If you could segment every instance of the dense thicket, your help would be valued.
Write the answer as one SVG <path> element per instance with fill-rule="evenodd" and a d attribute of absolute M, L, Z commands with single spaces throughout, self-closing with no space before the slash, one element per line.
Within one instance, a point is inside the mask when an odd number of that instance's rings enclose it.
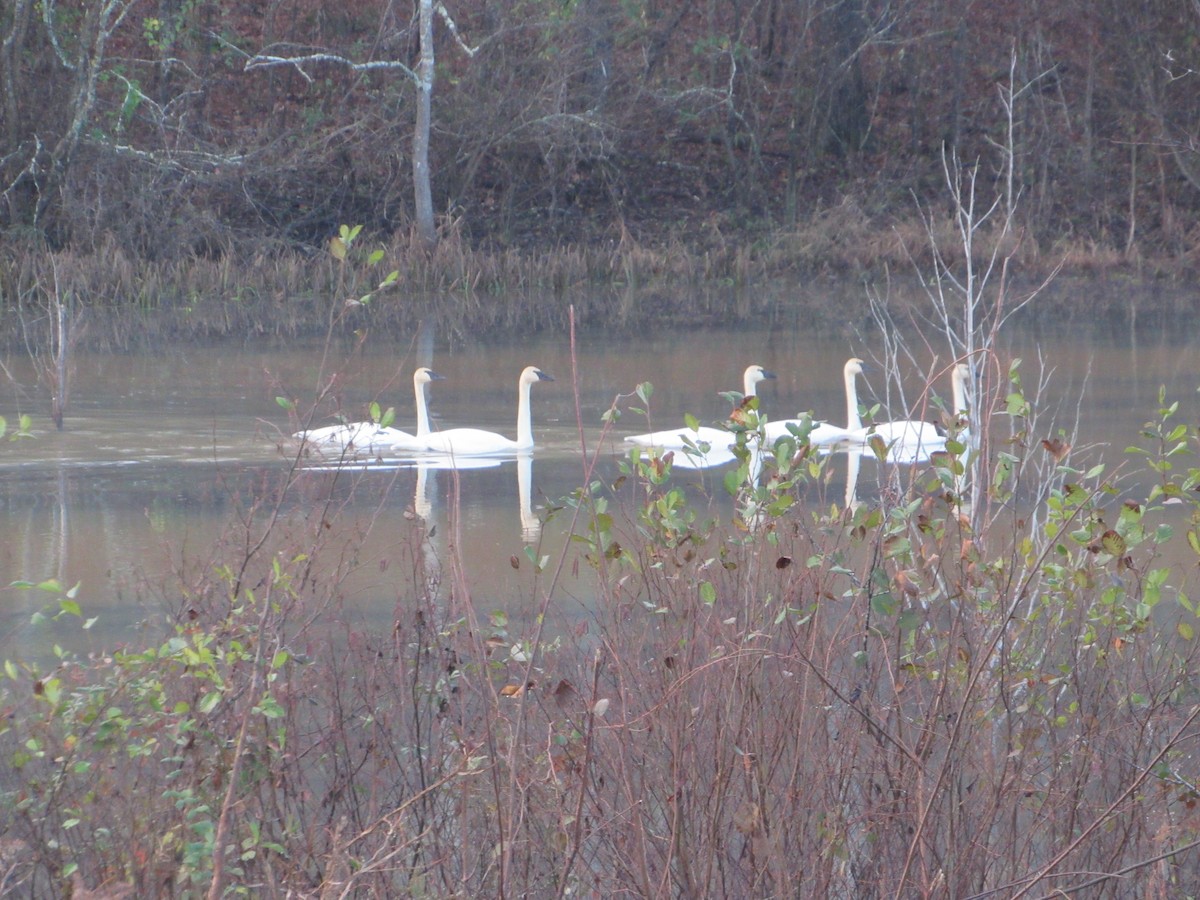
<path fill-rule="evenodd" d="M 667 236 L 697 241 L 803 222 L 829 209 L 849 209 L 883 228 L 939 195 L 943 148 L 992 166 L 1006 131 L 1003 94 L 1014 88 L 1014 135 L 1023 224 L 1044 249 L 1063 244 L 1178 258 L 1192 250 L 1200 191 L 1197 7 L 1183 0 L 1100 0 L 1068 3 L 881 0 L 458 0 L 437 21 L 431 175 L 439 226 L 478 247 L 558 244 L 606 235 L 649 243 Z M 387 62 L 415 68 L 419 50 L 415 3 L 290 0 L 11 0 L 0 9 L 0 227 L 85 251 L 116 242 L 132 254 L 161 259 L 316 242 L 347 221 L 387 235 L 411 228 L 415 83 L 405 67 L 353 68 L 347 63 Z M 257 53 L 292 59 L 319 53 L 338 56 L 295 64 L 247 65 Z"/>

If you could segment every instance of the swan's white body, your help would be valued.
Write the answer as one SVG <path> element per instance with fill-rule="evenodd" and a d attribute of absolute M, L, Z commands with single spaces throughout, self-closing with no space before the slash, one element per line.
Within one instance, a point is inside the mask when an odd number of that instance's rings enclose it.
<path fill-rule="evenodd" d="M 626 436 L 624 441 L 640 446 L 679 450 L 691 450 L 689 444 L 699 447 L 706 443 L 712 450 L 727 449 L 736 443 L 736 436 L 728 430 L 712 426 L 700 426 L 693 429 L 686 427 L 669 429 L 648 433 Z M 759 365 L 751 365 L 743 373 L 743 393 L 746 398 L 756 396 L 757 384 L 764 380 L 776 378 L 775 374 Z M 696 455 L 693 449 L 690 455 Z"/>
<path fill-rule="evenodd" d="M 397 440 L 411 440 L 413 436 L 399 429 L 379 425 L 373 422 L 366 421 L 339 425 L 334 425 L 297 433 L 293 437 L 322 452 L 342 452 L 381 453 L 390 449 Z"/>
<path fill-rule="evenodd" d="M 388 426 L 382 426 L 370 421 L 327 426 L 293 434 L 295 439 L 322 452 L 378 454 L 399 448 L 421 446 L 431 430 L 425 393 L 426 384 L 443 378 L 428 368 L 422 367 L 414 371 L 413 381 L 417 415 L 417 431 L 416 435 Z"/>
<path fill-rule="evenodd" d="M 922 461 L 929 453 L 944 449 L 947 438 L 946 431 L 934 423 L 920 420 L 897 420 L 875 424 L 852 431 L 847 442 L 866 446 L 879 439 L 895 453 L 895 462 Z M 952 390 L 953 416 L 957 417 L 967 408 L 966 387 L 969 371 L 967 365 L 959 363 L 952 371 Z M 855 391 L 853 383 L 848 381 L 848 390 Z M 857 398 L 855 393 L 854 402 L 857 407 Z"/>
<path fill-rule="evenodd" d="M 674 469 L 698 471 L 722 466 L 735 461 L 738 457 L 729 446 L 715 446 L 710 444 L 708 449 L 705 453 L 703 447 L 678 449 L 672 448 L 659 455 L 665 456 L 667 452 L 672 453 L 672 464 Z"/>
<path fill-rule="evenodd" d="M 513 440 L 501 434 L 474 428 L 457 428 L 429 433 L 420 443 L 419 449 L 426 452 L 460 456 L 506 455 L 518 452 L 532 450 L 534 446 L 530 409 L 530 389 L 532 384 L 540 380 L 553 381 L 553 377 L 530 365 L 522 371 L 518 385 L 517 438 Z"/>
<path fill-rule="evenodd" d="M 809 443 L 815 447 L 828 446 L 849 441 L 856 430 L 861 429 L 861 421 L 858 410 L 857 394 L 854 380 L 857 375 L 862 373 L 862 360 L 853 357 L 843 366 L 843 371 L 847 408 L 847 428 L 842 428 L 824 421 L 814 421 L 808 436 Z M 805 422 L 803 418 L 768 421 L 763 428 L 767 444 L 773 445 L 780 437 L 791 434 L 791 427 L 802 428 Z"/>

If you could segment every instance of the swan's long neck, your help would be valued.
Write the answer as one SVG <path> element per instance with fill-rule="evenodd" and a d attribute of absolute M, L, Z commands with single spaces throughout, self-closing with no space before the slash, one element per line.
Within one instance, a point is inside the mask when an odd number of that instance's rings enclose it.
<path fill-rule="evenodd" d="M 423 438 L 429 435 L 431 431 L 426 395 L 426 384 L 419 382 L 414 382 L 417 417 L 417 425 L 416 436 Z"/>
<path fill-rule="evenodd" d="M 747 398 L 756 396 L 756 388 L 757 380 L 753 378 L 750 372 L 746 372 L 744 376 L 744 385 L 743 395 Z"/>
<path fill-rule="evenodd" d="M 853 371 L 847 369 L 844 374 L 847 409 L 847 429 L 853 431 L 862 427 L 859 411 L 855 375 Z"/>
<path fill-rule="evenodd" d="M 952 394 L 953 408 L 952 413 L 956 417 L 967 411 L 967 402 L 964 375 L 961 367 L 957 366 L 953 369 L 952 377 Z"/>
<path fill-rule="evenodd" d="M 519 384 L 519 394 L 517 420 L 517 443 L 519 447 L 528 448 L 533 447 L 534 443 L 531 420 L 530 405 L 530 392 L 531 384 L 523 379 Z"/>

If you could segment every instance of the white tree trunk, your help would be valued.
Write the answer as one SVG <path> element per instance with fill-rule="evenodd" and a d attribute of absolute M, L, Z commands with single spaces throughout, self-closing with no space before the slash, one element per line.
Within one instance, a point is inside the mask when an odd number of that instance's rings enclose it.
<path fill-rule="evenodd" d="M 416 224 L 419 237 L 426 250 L 433 250 L 437 244 L 437 235 L 434 218 L 430 182 L 429 149 L 431 125 L 431 105 L 434 75 L 433 16 L 433 0 L 420 0 L 420 59 L 417 70 L 417 107 L 415 128 L 413 140 L 413 170 Z"/>

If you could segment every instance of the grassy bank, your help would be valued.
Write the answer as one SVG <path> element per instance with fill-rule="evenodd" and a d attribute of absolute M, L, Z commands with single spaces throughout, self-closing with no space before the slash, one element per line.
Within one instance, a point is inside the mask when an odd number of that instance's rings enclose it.
<path fill-rule="evenodd" d="M 0 820 L 5 894 L 60 897 L 66 886 L 129 885 L 138 896 L 658 896 L 1180 896 L 1197 893 L 1200 845 L 1195 565 L 1169 563 L 1200 551 L 1200 435 L 1164 400 L 1135 442 L 1157 485 L 1147 496 L 1129 497 L 1101 465 L 1084 470 L 1065 447 L 1030 440 L 1029 406 L 1014 372 L 987 425 L 1004 450 L 986 459 L 964 438 L 923 469 L 898 468 L 892 486 L 873 502 L 813 506 L 805 499 L 827 478 L 826 464 L 800 441 L 783 440 L 754 477 L 748 451 L 724 479 L 736 513 L 676 486 L 669 459 L 632 455 L 613 483 L 586 476 L 576 491 L 541 512 L 575 535 L 557 558 L 533 546 L 511 565 L 536 568 L 536 615 L 520 622 L 487 604 L 486 586 L 467 583 L 453 555 L 431 569 L 426 524 L 414 513 L 389 565 L 396 607 L 390 629 L 351 627 L 343 591 L 371 517 L 352 513 L 357 490 L 378 492 L 378 480 L 284 478 L 277 491 L 244 500 L 221 542 L 185 565 L 167 633 L 99 659 L 64 658 L 50 669 L 11 659 L 0 677 Z M 46 616 L 86 623 L 85 597 L 45 583 Z M 587 573 L 595 598 L 581 603 L 561 580 L 572 569 Z M 985 489 L 969 500 L 968 473 Z"/>
<path fill-rule="evenodd" d="M 761 311 L 761 284 L 782 281 L 801 283 L 829 277 L 881 284 L 935 268 L 933 246 L 954 243 L 952 223 L 878 222 L 850 204 L 826 211 L 801 228 L 728 237 L 717 224 L 706 235 L 663 236 L 652 245 L 636 242 L 626 233 L 603 234 L 588 244 L 493 252 L 472 249 L 451 233 L 431 256 L 411 250 L 406 240 L 385 242 L 362 235 L 343 259 L 328 251 L 230 247 L 214 258 L 159 261 L 132 258 L 115 244 L 95 254 L 56 250 L 12 240 L 0 252 L 0 341 L 8 348 L 42 347 L 51 341 L 51 311 L 60 302 L 80 325 L 79 340 L 97 348 L 122 350 L 166 340 L 256 336 L 294 337 L 326 334 L 332 321 L 347 334 L 366 325 L 392 333 L 411 333 L 421 322 L 434 322 L 440 334 L 478 334 L 565 327 L 568 305 L 574 303 L 579 324 L 636 327 L 652 324 L 730 322 Z M 973 263 L 984 267 L 996 250 L 1032 284 L 1057 273 L 1057 280 L 1103 275 L 1112 280 L 1156 278 L 1172 283 L 1187 272 L 1180 262 L 1158 265 L 1105 248 L 1056 243 L 1046 251 L 1042 241 L 980 227 L 973 249 Z M 1098 302 L 1066 291 L 1038 308 L 1044 315 L 1123 315 L 1128 311 L 1118 294 Z M 797 311 L 816 326 L 845 319 L 846 304 L 807 296 Z M 397 276 L 386 290 L 377 291 L 368 307 L 348 308 L 346 304 L 376 290 L 382 273 L 394 270 Z"/>

